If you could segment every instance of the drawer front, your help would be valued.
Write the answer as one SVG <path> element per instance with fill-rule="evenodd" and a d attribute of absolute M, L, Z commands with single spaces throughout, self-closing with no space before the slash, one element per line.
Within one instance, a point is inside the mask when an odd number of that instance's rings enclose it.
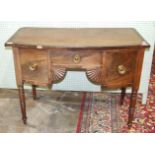
<path fill-rule="evenodd" d="M 137 53 L 136 49 L 135 51 L 133 50 L 122 49 L 120 50 L 110 50 L 104 51 L 103 56 L 104 62 L 103 71 L 104 75 L 104 79 L 105 85 L 110 86 L 116 87 L 126 86 L 129 84 L 131 84 L 133 80 L 135 66 L 136 62 Z"/>
<path fill-rule="evenodd" d="M 22 77 L 24 81 L 35 83 L 35 84 L 48 83 L 48 55 L 47 51 L 34 49 L 21 49 L 19 50 L 20 54 L 20 60 L 22 73 Z"/>
<path fill-rule="evenodd" d="M 100 51 L 90 50 L 75 50 L 77 49 L 71 50 L 64 50 L 62 51 L 57 49 L 52 51 L 51 52 L 51 61 L 53 65 L 58 65 L 63 66 L 69 68 L 79 68 L 88 69 L 93 67 L 100 66 L 102 60 L 101 53 Z"/>

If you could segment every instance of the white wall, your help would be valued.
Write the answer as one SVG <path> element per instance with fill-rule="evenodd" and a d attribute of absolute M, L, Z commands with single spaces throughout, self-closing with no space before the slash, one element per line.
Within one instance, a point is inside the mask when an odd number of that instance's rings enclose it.
<path fill-rule="evenodd" d="M 6 49 L 4 46 L 5 41 L 19 28 L 25 26 L 29 26 L 50 27 L 131 27 L 136 28 L 141 35 L 150 43 L 151 47 L 149 51 L 145 52 L 145 56 L 144 61 L 142 74 L 140 88 L 139 92 L 143 93 L 144 97 L 143 98 L 143 102 L 145 103 L 147 95 L 149 78 L 150 76 L 150 71 L 151 67 L 153 50 L 155 39 L 155 22 L 116 22 L 94 23 L 55 23 L 35 22 L 36 23 L 30 22 L 0 22 L 0 88 L 16 88 L 15 76 L 14 69 L 13 58 L 11 49 Z M 77 90 L 100 91 L 100 86 L 97 86 L 90 83 L 83 72 L 79 73 L 75 72 L 68 72 L 67 74 L 67 78 L 62 82 L 58 84 L 55 84 L 52 89 L 63 90 Z"/>

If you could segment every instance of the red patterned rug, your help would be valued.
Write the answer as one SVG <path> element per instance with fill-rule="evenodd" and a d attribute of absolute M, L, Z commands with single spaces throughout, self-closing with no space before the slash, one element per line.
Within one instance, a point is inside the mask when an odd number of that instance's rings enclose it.
<path fill-rule="evenodd" d="M 141 104 L 141 95 L 138 96 L 137 102 L 134 119 L 133 122 L 131 129 L 128 129 L 127 125 L 128 115 L 128 111 L 130 100 L 130 95 L 126 93 L 125 99 L 123 105 L 118 104 L 120 100 L 120 95 L 118 94 L 114 94 L 92 93 L 87 93 L 87 95 L 84 94 L 81 106 L 81 110 L 79 114 L 79 117 L 77 127 L 77 132 L 82 132 L 93 133 L 97 132 L 102 133 L 106 132 L 121 133 L 126 133 L 130 132 L 139 133 L 155 133 L 155 72 L 152 71 L 150 80 L 148 97 L 146 105 Z M 153 67 L 155 71 L 155 66 L 153 63 Z"/>
<path fill-rule="evenodd" d="M 77 127 L 77 132 L 86 132 L 90 133 L 99 132 L 115 132 L 113 133 L 122 132 L 139 132 L 148 133 L 155 132 L 155 104 L 150 102 L 148 104 L 144 105 L 141 104 L 141 95 L 138 96 L 138 102 L 136 107 L 135 116 L 131 129 L 129 130 L 127 126 L 128 115 L 128 111 L 130 100 L 130 95 L 128 94 L 126 95 L 124 104 L 122 106 L 119 104 L 120 96 L 115 94 L 92 93 L 89 93 L 88 95 L 87 93 L 86 101 L 82 109 L 83 113 L 81 114 L 82 118 Z"/>

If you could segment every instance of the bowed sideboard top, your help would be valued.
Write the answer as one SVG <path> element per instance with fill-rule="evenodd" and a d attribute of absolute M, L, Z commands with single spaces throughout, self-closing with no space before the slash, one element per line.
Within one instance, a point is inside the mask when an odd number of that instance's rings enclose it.
<path fill-rule="evenodd" d="M 135 29 L 131 28 L 35 28 L 30 27 L 26 28 L 22 28 L 20 29 L 6 42 L 6 46 L 34 46 L 42 48 L 52 47 L 61 48 L 106 48 L 119 47 L 123 47 L 130 46 L 128 47 L 138 46 L 149 47 L 149 45 Z"/>

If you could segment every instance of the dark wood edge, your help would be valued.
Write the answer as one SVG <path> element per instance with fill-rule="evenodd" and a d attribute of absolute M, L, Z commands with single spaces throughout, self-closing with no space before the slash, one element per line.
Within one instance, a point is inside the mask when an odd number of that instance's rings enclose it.
<path fill-rule="evenodd" d="M 150 44 L 143 38 L 145 37 L 141 37 L 143 36 L 134 28 L 133 27 L 134 31 L 138 34 L 136 35 L 140 35 L 138 36 L 142 38 L 141 39 L 148 45 L 144 46 L 147 48 L 150 48 Z"/>
<path fill-rule="evenodd" d="M 23 79 L 23 83 L 28 84 L 32 84 L 38 86 L 45 86 L 45 87 L 53 84 L 51 83 L 53 82 L 48 82 L 42 83 L 38 81 L 31 80 Z"/>
<path fill-rule="evenodd" d="M 119 89 L 123 87 L 128 88 L 126 87 L 131 88 L 132 87 L 132 83 L 130 83 L 122 85 L 118 84 L 111 84 L 101 85 L 101 89 L 104 89 L 102 90 L 107 89 Z"/>
<path fill-rule="evenodd" d="M 126 48 L 130 49 L 135 48 L 133 49 L 138 48 L 136 49 L 143 48 L 148 48 L 146 49 L 150 48 L 150 47 L 149 43 L 148 45 L 136 45 L 132 46 L 134 45 L 130 46 L 109 46 L 105 47 L 107 46 L 101 47 L 92 47 L 94 46 L 90 47 L 62 47 L 46 46 L 41 46 L 43 47 L 38 49 L 35 45 L 25 45 L 19 44 L 21 45 L 17 44 L 19 45 L 15 44 L 9 44 L 5 43 L 5 47 L 10 47 L 25 48 L 29 48 L 41 50 L 50 49 L 50 50 L 53 49 L 53 50 L 56 49 L 64 49 L 73 50 L 77 50 L 88 49 L 86 50 L 90 49 L 94 50 L 98 50 L 101 49 L 99 50 L 110 49 L 126 49 Z"/>

